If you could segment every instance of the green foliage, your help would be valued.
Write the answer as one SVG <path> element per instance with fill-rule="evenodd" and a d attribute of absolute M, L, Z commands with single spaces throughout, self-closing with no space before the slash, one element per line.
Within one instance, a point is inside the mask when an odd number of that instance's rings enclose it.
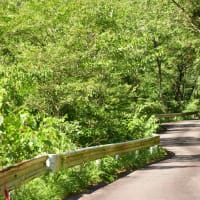
<path fill-rule="evenodd" d="M 21 110 L 18 114 L 11 113 L 3 118 L 1 115 L 1 145 L 1 167 L 11 163 L 15 163 L 22 160 L 27 159 L 42 153 L 57 153 L 69 150 L 76 147 L 72 144 L 71 140 L 68 135 L 73 132 L 77 132 L 77 125 L 66 122 L 62 119 L 52 118 L 49 117 L 43 118 L 31 114 L 25 110 Z"/>
<path fill-rule="evenodd" d="M 185 106 L 184 111 L 186 112 L 199 111 L 197 112 L 199 113 L 194 116 L 198 118 L 200 117 L 199 109 L 200 111 L 200 100 L 198 99 L 191 99 L 191 101 Z M 188 119 L 192 119 L 193 117 L 192 116 L 188 117 L 190 116 L 184 118 Z"/>
<path fill-rule="evenodd" d="M 119 142 L 146 137 L 152 134 L 157 128 L 156 120 L 152 115 L 167 112 L 191 111 L 199 108 L 199 97 L 200 83 L 199 78 L 200 68 L 199 55 L 200 51 L 199 38 L 199 1 L 137 0 L 111 1 L 77 0 L 50 0 L 22 1 L 2 0 L 0 4 L 0 138 L 1 142 L 0 151 L 0 165 L 4 166 L 32 157 L 41 153 L 52 153 L 61 152 L 80 147 Z M 101 164 L 103 172 L 91 164 L 79 169 L 79 173 L 84 174 L 82 179 L 76 176 L 77 168 L 74 172 L 69 170 L 65 176 L 63 172 L 49 178 L 51 185 L 57 181 L 59 186 L 70 173 L 70 180 L 74 185 L 67 183 L 61 193 L 55 188 L 43 194 L 42 199 L 52 199 L 54 194 L 60 196 L 69 184 L 67 191 L 72 192 L 79 191 L 81 187 L 86 187 L 87 183 L 94 182 L 102 178 L 107 181 L 112 181 L 119 165 L 123 168 L 114 158 L 106 158 Z M 33 192 L 29 189 L 29 185 L 17 195 L 20 199 L 29 190 L 30 199 L 38 198 L 32 196 L 39 187 L 30 182 Z M 134 162 L 140 165 L 140 159 L 133 155 Z M 144 150 L 143 157 L 152 158 L 148 152 Z M 44 186 L 45 180 L 35 180 L 36 184 L 40 183 Z M 48 191 L 50 186 L 46 185 L 44 191 Z"/>
<path fill-rule="evenodd" d="M 187 112 L 198 111 L 200 108 L 200 103 L 199 99 L 192 99 L 186 106 L 184 111 Z"/>

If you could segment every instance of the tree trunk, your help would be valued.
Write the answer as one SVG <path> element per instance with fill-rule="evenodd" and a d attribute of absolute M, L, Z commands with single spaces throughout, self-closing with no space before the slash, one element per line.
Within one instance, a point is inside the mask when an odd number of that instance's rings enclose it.
<path fill-rule="evenodd" d="M 162 93 L 162 64 L 161 60 L 159 56 L 157 56 L 156 59 L 157 66 L 158 72 L 158 82 L 159 94 L 159 98 L 161 102 L 163 100 Z M 154 48 L 157 48 L 159 46 L 158 41 L 157 42 L 155 38 L 153 38 L 153 44 Z"/>

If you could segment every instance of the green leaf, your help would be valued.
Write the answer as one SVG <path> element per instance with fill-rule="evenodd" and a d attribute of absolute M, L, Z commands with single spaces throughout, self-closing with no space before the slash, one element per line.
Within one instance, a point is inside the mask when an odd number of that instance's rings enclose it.
<path fill-rule="evenodd" d="M 4 121 L 4 117 L 0 115 L 0 127 L 2 125 Z"/>

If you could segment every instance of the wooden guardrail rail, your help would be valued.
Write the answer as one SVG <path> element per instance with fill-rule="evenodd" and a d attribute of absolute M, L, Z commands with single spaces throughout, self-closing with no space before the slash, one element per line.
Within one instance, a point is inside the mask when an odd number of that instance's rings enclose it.
<path fill-rule="evenodd" d="M 82 164 L 82 163 L 102 158 L 108 155 L 114 155 L 132 151 L 137 150 L 148 147 L 154 146 L 159 144 L 160 140 L 159 136 L 156 135 L 154 136 L 142 139 L 119 143 L 103 145 L 85 148 L 72 151 L 66 153 L 58 154 L 49 154 L 38 157 L 28 160 L 22 162 L 6 168 L 0 169 L 0 194 L 4 194 L 3 193 L 5 182 L 7 188 L 9 191 L 20 185 L 44 174 L 50 171 L 56 172 L 63 168 L 67 168 Z"/>
<path fill-rule="evenodd" d="M 39 156 L 29 160 L 23 161 L 19 163 L 0 170 L 0 193 L 1 195 L 4 188 L 4 184 L 5 184 L 9 191 L 10 190 L 14 189 L 17 186 L 22 184 L 23 183 L 27 182 L 48 172 L 48 168 L 46 166 L 46 160 L 48 159 L 48 155 L 43 155 L 45 156 Z"/>
<path fill-rule="evenodd" d="M 155 116 L 160 119 L 161 118 L 167 118 L 180 116 L 195 115 L 199 113 L 199 111 L 194 111 L 192 112 L 177 113 L 173 113 L 161 114 L 156 114 Z"/>

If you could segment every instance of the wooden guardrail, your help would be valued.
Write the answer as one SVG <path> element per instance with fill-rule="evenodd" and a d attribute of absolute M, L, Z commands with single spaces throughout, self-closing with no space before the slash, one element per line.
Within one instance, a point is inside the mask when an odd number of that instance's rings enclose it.
<path fill-rule="evenodd" d="M 167 118 L 180 116 L 195 115 L 199 113 L 199 111 L 194 111 L 192 112 L 177 113 L 173 113 L 161 114 L 156 114 L 155 116 L 160 119 L 161 118 Z"/>
<path fill-rule="evenodd" d="M 48 154 L 36 157 L 32 159 L 24 161 L 14 165 L 4 168 L 0 170 L 0 194 L 3 194 L 5 184 L 9 191 L 13 189 L 22 184 L 47 173 L 48 172 L 54 172 L 58 171 L 63 168 L 69 168 L 90 161 L 96 160 L 104 157 L 110 155 L 114 155 L 141 149 L 144 148 L 153 146 L 159 144 L 160 138 L 158 135 L 142 139 L 119 143 L 103 145 L 85 148 L 72 151 L 60 154 Z M 161 118 L 181 116 L 190 115 L 194 115 L 200 113 L 197 111 L 193 112 L 164 114 L 160 114 L 156 115 L 157 118 Z"/>
<path fill-rule="evenodd" d="M 0 194 L 4 194 L 3 193 L 5 182 L 7 188 L 9 191 L 20 185 L 33 179 L 40 176 L 52 171 L 55 172 L 61 169 L 65 168 L 69 168 L 86 162 L 91 161 L 102 158 L 109 155 L 114 155 L 141 149 L 144 148 L 154 146 L 159 144 L 160 140 L 159 136 L 156 135 L 154 136 L 142 139 L 119 143 L 103 145 L 85 148 L 80 149 L 60 154 L 49 154 L 41 156 L 28 160 L 22 162 L 0 170 Z"/>
<path fill-rule="evenodd" d="M 24 161 L 19 163 L 0 170 L 0 194 L 2 194 L 4 187 L 5 183 L 8 190 L 12 190 L 13 189 L 17 186 L 29 181 L 35 178 L 45 174 L 47 171 L 48 173 L 48 169 L 46 166 L 46 160 L 48 159 L 48 155 L 43 155 L 45 156 L 39 156 L 29 160 Z"/>

